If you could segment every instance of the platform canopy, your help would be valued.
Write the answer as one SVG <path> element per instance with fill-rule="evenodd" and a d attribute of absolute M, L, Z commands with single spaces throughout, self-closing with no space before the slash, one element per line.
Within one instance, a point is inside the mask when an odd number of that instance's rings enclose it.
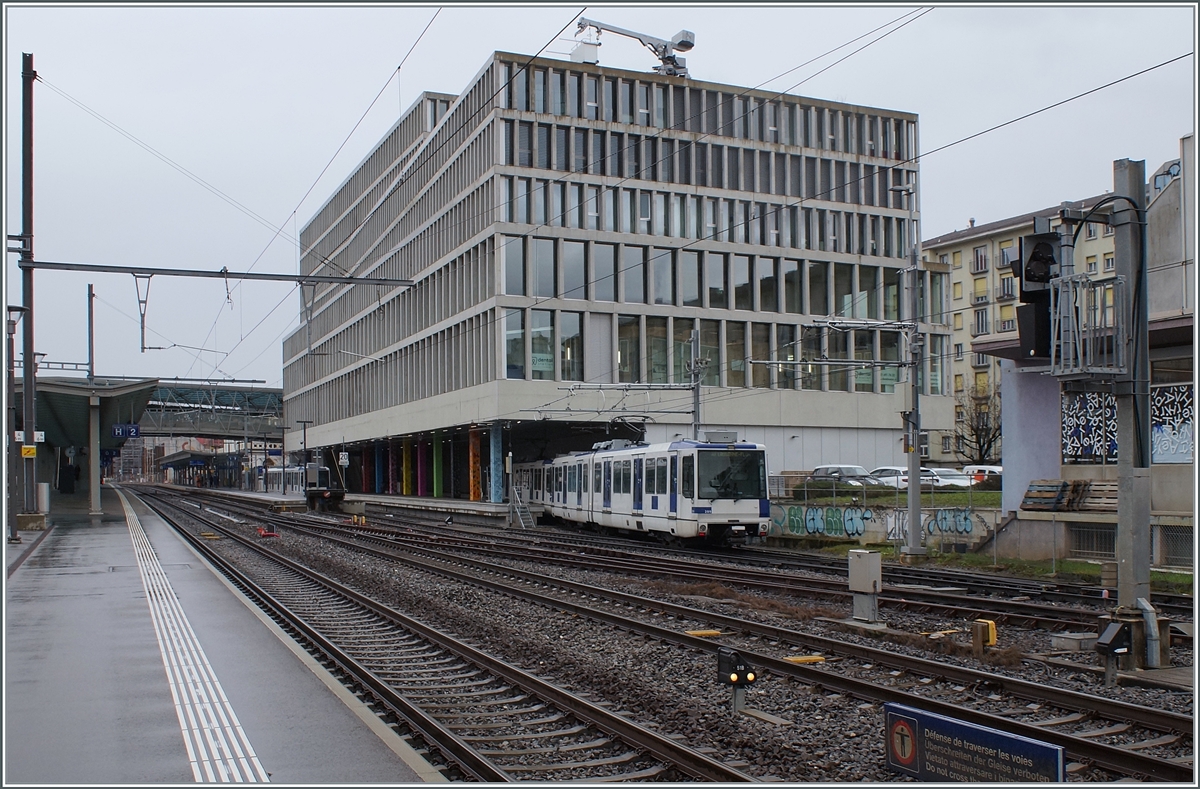
<path fill-rule="evenodd" d="M 90 398 L 94 396 L 100 397 L 100 448 L 105 449 L 117 449 L 124 444 L 125 438 L 114 438 L 112 426 L 116 424 L 137 424 L 159 382 L 155 379 L 132 380 L 95 378 L 91 381 L 80 378 L 58 378 L 38 376 L 36 384 L 36 430 L 44 431 L 46 445 L 61 447 L 87 447 L 89 442 Z M 16 394 L 18 425 L 23 413 L 22 381 L 18 378 Z"/>

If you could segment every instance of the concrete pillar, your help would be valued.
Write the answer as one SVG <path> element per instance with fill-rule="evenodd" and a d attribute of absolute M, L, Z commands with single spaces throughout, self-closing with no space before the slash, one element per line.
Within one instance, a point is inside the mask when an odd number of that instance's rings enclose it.
<path fill-rule="evenodd" d="M 389 439 L 388 446 L 388 475 L 387 494 L 395 494 L 396 471 L 395 442 Z"/>
<path fill-rule="evenodd" d="M 439 498 L 444 496 L 443 479 L 443 455 L 442 453 L 444 440 L 440 437 L 434 439 L 432 450 L 433 460 L 432 471 L 433 491 L 432 495 Z"/>
<path fill-rule="evenodd" d="M 383 481 L 384 470 L 385 468 L 383 460 L 383 445 L 379 442 L 375 442 L 375 473 L 374 492 L 377 494 L 384 492 Z"/>
<path fill-rule="evenodd" d="M 102 515 L 101 492 L 101 460 L 100 437 L 100 397 L 94 395 L 89 398 L 89 443 L 88 456 L 89 478 L 89 515 Z"/>
<path fill-rule="evenodd" d="M 480 462 L 480 431 L 472 428 L 469 433 L 469 442 L 468 446 L 469 454 L 468 460 L 469 464 L 469 497 L 471 501 L 482 501 Z"/>
<path fill-rule="evenodd" d="M 404 438 L 402 447 L 403 457 L 403 463 L 402 474 L 403 478 L 402 491 L 403 495 L 408 496 L 413 495 L 413 473 L 412 442 L 410 438 Z"/>
<path fill-rule="evenodd" d="M 422 496 L 428 495 L 428 480 L 429 476 L 428 459 L 428 442 L 422 440 L 417 442 L 417 495 Z"/>
<path fill-rule="evenodd" d="M 491 425 L 490 436 L 490 502 L 499 503 L 503 502 L 505 477 L 504 472 L 502 426 L 498 423 Z"/>

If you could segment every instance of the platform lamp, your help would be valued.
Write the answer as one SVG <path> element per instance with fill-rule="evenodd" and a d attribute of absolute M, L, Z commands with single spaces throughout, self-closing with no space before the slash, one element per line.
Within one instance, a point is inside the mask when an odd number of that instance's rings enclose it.
<path fill-rule="evenodd" d="M 23 306 L 7 305 L 7 334 L 8 370 L 7 370 L 9 465 L 11 477 L 7 493 L 7 511 L 9 527 L 7 542 L 11 544 L 21 544 L 16 514 L 16 495 L 20 489 L 17 470 L 20 464 L 20 458 L 16 436 L 15 369 L 14 341 L 17 317 L 29 310 Z"/>

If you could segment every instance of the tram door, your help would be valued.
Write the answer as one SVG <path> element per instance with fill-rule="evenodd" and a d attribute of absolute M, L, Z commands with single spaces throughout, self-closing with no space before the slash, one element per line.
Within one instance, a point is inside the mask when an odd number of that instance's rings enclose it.
<path fill-rule="evenodd" d="M 585 474 L 585 467 L 583 463 L 577 463 L 576 466 L 576 495 L 575 506 L 578 508 L 582 507 L 583 499 L 583 492 L 586 487 L 587 481 Z"/>
<path fill-rule="evenodd" d="M 639 457 L 633 460 L 633 513 L 640 514 L 643 508 L 643 486 L 644 474 L 643 470 L 644 462 L 643 458 Z"/>
<path fill-rule="evenodd" d="M 669 511 L 669 516 L 674 518 L 677 514 L 678 502 L 678 467 L 679 459 L 677 455 L 673 454 L 669 458 L 669 485 L 668 489 Z"/>
<path fill-rule="evenodd" d="M 605 460 L 603 464 L 603 495 L 602 504 L 605 512 L 610 512 L 612 505 L 612 464 L 610 460 Z"/>

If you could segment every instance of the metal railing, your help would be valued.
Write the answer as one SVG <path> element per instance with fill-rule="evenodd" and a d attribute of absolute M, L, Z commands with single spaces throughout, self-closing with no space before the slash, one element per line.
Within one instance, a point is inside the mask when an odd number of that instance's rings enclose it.
<path fill-rule="evenodd" d="M 1083 273 L 1056 279 L 1051 282 L 1051 374 L 1058 376 L 1084 375 L 1124 375 L 1127 370 L 1126 350 L 1128 329 L 1117 318 L 1126 314 L 1127 303 L 1126 280 L 1121 276 L 1095 281 Z"/>

